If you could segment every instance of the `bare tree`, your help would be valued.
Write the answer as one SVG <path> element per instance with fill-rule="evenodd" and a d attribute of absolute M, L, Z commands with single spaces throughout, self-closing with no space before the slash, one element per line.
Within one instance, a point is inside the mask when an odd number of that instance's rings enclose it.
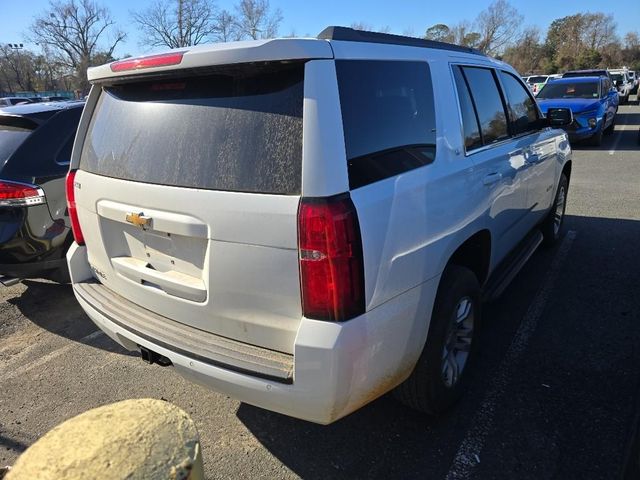
<path fill-rule="evenodd" d="M 415 30 L 411 27 L 407 27 L 402 31 L 402 35 L 410 37 L 416 37 Z"/>
<path fill-rule="evenodd" d="M 74 71 L 78 81 L 78 85 L 83 92 L 89 89 L 86 74 L 87 67 L 94 65 L 94 58 L 98 52 L 111 57 L 116 47 L 125 37 L 125 33 L 115 28 L 114 23 L 108 10 L 92 0 L 66 0 L 50 2 L 49 9 L 36 17 L 31 27 L 31 40 L 47 48 L 68 67 Z"/>
<path fill-rule="evenodd" d="M 629 49 L 640 49 L 640 36 L 637 32 L 633 31 L 635 32 L 628 32 L 624 37 L 624 48 Z"/>
<path fill-rule="evenodd" d="M 234 15 L 233 15 L 227 10 L 222 10 L 215 16 L 215 20 L 213 25 L 212 38 L 220 42 L 225 42 L 239 40 L 242 38 L 237 26 L 237 21 Z"/>
<path fill-rule="evenodd" d="M 359 21 L 360 22 L 355 22 L 351 23 L 350 27 L 355 30 L 368 31 L 373 31 L 374 29 L 373 25 L 369 24 L 365 22 Z"/>
<path fill-rule="evenodd" d="M 139 25 L 142 31 L 142 38 L 141 45 L 148 46 L 165 46 L 171 48 L 177 48 L 195 45 L 208 40 L 210 36 L 215 35 L 216 15 L 215 4 L 210 0 L 156 0 L 148 9 L 132 13 L 133 21 Z"/>
<path fill-rule="evenodd" d="M 603 13 L 590 13 L 582 15 L 582 29 L 583 33 L 582 38 L 583 42 L 588 49 L 593 50 L 598 50 L 613 43 L 617 43 L 618 39 L 616 35 L 616 24 L 611 14 L 607 15 Z"/>
<path fill-rule="evenodd" d="M 476 31 L 468 21 L 462 21 L 452 27 L 451 31 L 453 38 L 453 43 L 472 48 L 479 48 L 481 38 L 481 34 Z"/>
<path fill-rule="evenodd" d="M 238 30 L 238 34 L 240 38 L 260 39 L 272 38 L 277 36 L 279 26 L 283 18 L 280 8 L 272 11 L 268 0 L 241 0 L 236 7 L 236 26 Z"/>
<path fill-rule="evenodd" d="M 478 47 L 481 51 L 490 55 L 496 55 L 500 53 L 518 37 L 518 33 L 523 20 L 522 15 L 506 0 L 495 0 L 488 8 L 480 13 L 476 20 L 476 29 L 480 36 Z"/>
<path fill-rule="evenodd" d="M 616 33 L 616 25 L 612 16 L 601 13 L 591 13 L 579 14 L 581 13 L 553 20 L 548 30 L 545 44 L 549 55 L 552 59 L 552 64 L 559 69 L 570 69 L 613 65 L 622 61 L 622 54 L 620 50 L 620 43 Z"/>
<path fill-rule="evenodd" d="M 512 46 L 507 48 L 504 53 L 503 60 L 512 65 L 516 70 L 522 74 L 529 73 L 534 73 L 542 70 L 542 65 L 545 54 L 545 49 L 541 42 L 541 33 L 538 27 L 532 26 L 526 28 L 516 43 Z"/>
<path fill-rule="evenodd" d="M 7 46 L 0 46 L 0 52 L 1 66 L 5 80 L 11 90 L 34 91 L 36 86 L 34 84 L 35 80 L 34 55 L 26 50 L 15 50 Z"/>

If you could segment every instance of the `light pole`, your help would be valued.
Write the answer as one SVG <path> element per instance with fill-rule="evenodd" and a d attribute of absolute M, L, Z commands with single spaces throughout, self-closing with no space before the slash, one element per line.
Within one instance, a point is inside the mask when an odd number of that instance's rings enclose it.
<path fill-rule="evenodd" d="M 24 48 L 24 47 L 23 43 L 11 43 L 7 44 L 7 47 L 17 52 L 22 49 Z"/>
<path fill-rule="evenodd" d="M 17 65 L 21 64 L 20 52 L 24 47 L 23 43 L 8 43 L 7 48 L 13 51 L 16 58 Z M 20 85 L 21 80 L 21 76 L 19 72 L 19 68 L 20 67 L 16 66 L 16 77 Z M 8 85 L 9 89 L 12 90 L 11 84 L 9 82 Z"/>

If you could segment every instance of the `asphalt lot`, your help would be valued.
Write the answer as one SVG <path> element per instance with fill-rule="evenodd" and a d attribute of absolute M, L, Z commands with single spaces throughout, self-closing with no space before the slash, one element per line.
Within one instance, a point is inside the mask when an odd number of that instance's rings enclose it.
<path fill-rule="evenodd" d="M 199 428 L 208 478 L 443 478 L 594 479 L 619 478 L 640 401 L 640 188 L 639 105 L 621 106 L 615 133 L 598 148 L 576 145 L 564 237 L 558 248 L 538 251 L 497 303 L 486 305 L 479 360 L 466 398 L 448 415 L 435 420 L 407 410 L 386 396 L 327 428 L 248 406 L 183 380 L 172 369 L 147 365 L 100 333 L 78 307 L 69 286 L 31 280 L 0 291 L 0 466 L 13 463 L 20 452 L 57 424 L 92 407 L 129 398 L 146 397 L 167 399 L 190 413 Z"/>

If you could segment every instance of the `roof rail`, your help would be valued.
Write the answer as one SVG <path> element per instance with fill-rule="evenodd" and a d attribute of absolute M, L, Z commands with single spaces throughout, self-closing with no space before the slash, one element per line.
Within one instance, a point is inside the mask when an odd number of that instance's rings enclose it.
<path fill-rule="evenodd" d="M 358 42 L 388 44 L 429 48 L 448 50 L 481 55 L 486 56 L 485 54 L 476 49 L 472 48 L 448 43 L 405 36 L 359 30 L 351 28 L 338 26 L 329 26 L 317 35 L 318 39 Z"/>

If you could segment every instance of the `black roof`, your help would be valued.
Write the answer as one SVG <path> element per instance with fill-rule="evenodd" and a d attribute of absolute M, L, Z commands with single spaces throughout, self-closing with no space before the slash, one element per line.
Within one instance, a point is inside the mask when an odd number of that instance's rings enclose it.
<path fill-rule="evenodd" d="M 600 76 L 611 77 L 607 69 L 584 69 L 582 70 L 572 70 L 568 71 L 563 74 L 563 78 L 575 77 L 588 76 Z"/>
<path fill-rule="evenodd" d="M 473 48 L 442 42 L 411 37 L 391 34 L 366 31 L 346 27 L 336 26 L 329 26 L 322 31 L 317 37 L 319 39 L 345 41 L 370 43 L 389 44 L 448 50 L 473 54 L 484 55 L 483 53 Z"/>
<path fill-rule="evenodd" d="M 0 117 L 18 117 L 27 118 L 37 124 L 41 124 L 56 113 L 62 110 L 66 110 L 76 108 L 83 108 L 85 101 L 72 100 L 70 101 L 38 102 L 4 107 L 0 107 Z"/>

